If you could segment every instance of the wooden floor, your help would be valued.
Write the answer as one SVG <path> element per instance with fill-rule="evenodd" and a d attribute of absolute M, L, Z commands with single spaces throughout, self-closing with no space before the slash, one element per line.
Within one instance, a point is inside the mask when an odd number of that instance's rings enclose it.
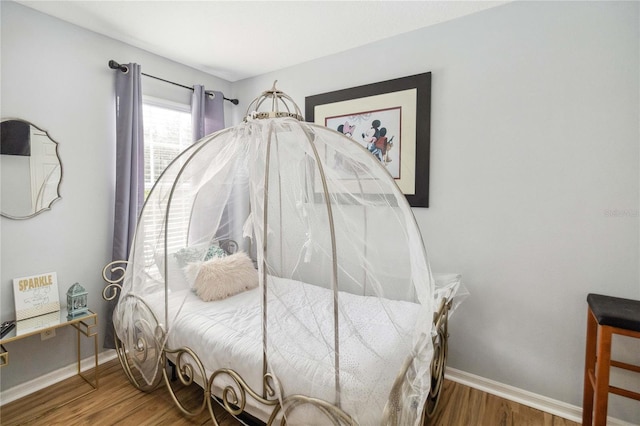
<path fill-rule="evenodd" d="M 167 390 L 163 386 L 150 393 L 138 392 L 127 380 L 116 359 L 100 366 L 99 389 L 69 404 L 58 407 L 62 400 L 91 388 L 80 378 L 75 377 L 13 402 L 0 407 L 0 424 L 4 426 L 17 425 L 133 425 L 137 426 L 154 425 L 196 425 L 213 424 L 206 411 L 195 417 L 187 418 L 175 407 Z M 453 382 L 445 381 L 442 398 L 433 425 L 481 425 L 496 426 L 506 425 L 575 426 L 579 424 Z M 201 389 L 195 386 L 181 389 L 181 398 L 185 398 L 195 404 L 201 394 Z M 221 426 L 233 426 L 241 424 L 219 409 Z"/>

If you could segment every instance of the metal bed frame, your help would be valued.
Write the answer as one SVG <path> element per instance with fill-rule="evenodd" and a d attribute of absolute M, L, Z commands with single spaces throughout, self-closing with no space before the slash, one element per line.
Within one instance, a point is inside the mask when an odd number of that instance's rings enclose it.
<path fill-rule="evenodd" d="M 163 346 L 164 338 L 164 331 L 150 309 L 141 299 L 136 298 L 154 319 L 156 324 L 140 324 L 140 326 L 153 331 L 154 341 L 139 340 L 132 351 L 127 351 L 119 339 L 115 338 L 116 352 L 124 372 L 131 384 L 141 391 L 148 392 L 156 389 L 164 383 L 177 407 L 185 416 L 197 416 L 206 408 L 214 425 L 220 425 L 213 407 L 214 396 L 227 413 L 237 417 L 247 413 L 253 421 L 257 420 L 247 410 L 246 401 L 250 398 L 272 411 L 265 425 L 286 425 L 285 416 L 303 405 L 312 405 L 325 415 L 334 425 L 357 425 L 350 415 L 332 403 L 303 395 L 289 395 L 280 400 L 275 390 L 277 386 L 280 395 L 287 395 L 272 375 L 266 372 L 263 377 L 264 394 L 260 394 L 247 385 L 246 381 L 234 370 L 225 368 L 216 370 L 208 377 L 198 355 L 188 347 L 174 349 Z M 431 363 L 431 389 L 423 407 L 421 424 L 428 425 L 435 414 L 442 391 L 448 348 L 448 322 L 449 312 L 452 306 L 452 299 L 443 298 L 433 317 L 436 332 L 432 337 L 434 353 Z M 104 279 L 108 284 L 103 291 L 103 298 L 108 301 L 115 300 L 122 289 L 122 282 L 127 261 L 114 261 L 105 266 L 102 273 Z M 159 369 L 163 374 L 157 374 L 153 383 L 149 384 L 137 377 L 133 367 L 131 357 L 146 358 L 151 356 L 157 357 Z M 202 400 L 199 406 L 192 409 L 187 407 L 180 401 L 172 383 L 178 379 L 181 385 L 188 386 L 195 382 L 203 388 Z M 392 407 L 398 391 L 411 367 L 412 362 L 409 358 L 396 378 L 389 397 Z M 232 382 L 223 388 L 220 396 L 216 397 L 213 388 L 214 381 L 224 376 Z M 390 409 L 385 411 L 381 424 L 397 425 L 398 423 Z M 167 364 L 171 364 L 173 375 L 168 372 Z M 116 279 L 108 278 L 114 274 L 118 275 Z M 130 294 L 124 297 L 135 297 Z"/>

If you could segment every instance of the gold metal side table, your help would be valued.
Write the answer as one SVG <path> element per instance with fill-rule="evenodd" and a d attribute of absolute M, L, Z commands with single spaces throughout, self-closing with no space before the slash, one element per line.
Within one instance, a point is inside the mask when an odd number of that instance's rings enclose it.
<path fill-rule="evenodd" d="M 6 344 L 23 339 L 27 337 L 39 334 L 44 336 L 56 329 L 71 326 L 77 330 L 77 375 L 79 376 L 91 386 L 90 390 L 74 397 L 68 401 L 61 405 L 67 404 L 98 389 L 98 341 L 97 337 L 98 333 L 97 329 L 98 321 L 97 314 L 91 311 L 71 319 L 67 318 L 67 310 L 62 310 L 28 319 L 17 321 L 15 328 L 0 339 L 0 367 L 6 367 L 9 363 L 9 352 L 4 348 Z M 94 368 L 93 379 L 82 373 L 81 368 L 81 335 L 94 340 Z"/>

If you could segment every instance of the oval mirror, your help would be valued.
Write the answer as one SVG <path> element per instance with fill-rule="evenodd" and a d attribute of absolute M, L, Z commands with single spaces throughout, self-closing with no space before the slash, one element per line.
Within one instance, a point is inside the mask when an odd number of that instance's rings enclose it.
<path fill-rule="evenodd" d="M 1 200 L 0 215 L 14 219 L 26 219 L 34 216 L 45 210 L 49 210 L 54 202 L 60 198 L 59 189 L 62 177 L 62 166 L 58 153 L 58 144 L 49 136 L 47 132 L 26 121 L 17 119 L 3 119 L 0 123 L 0 146 L 1 150 L 0 161 L 1 185 L 0 194 Z"/>

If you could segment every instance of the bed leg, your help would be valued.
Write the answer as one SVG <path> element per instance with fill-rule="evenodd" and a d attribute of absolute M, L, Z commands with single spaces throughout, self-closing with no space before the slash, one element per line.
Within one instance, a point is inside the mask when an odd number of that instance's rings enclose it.
<path fill-rule="evenodd" d="M 452 300 L 443 299 L 438 310 L 434 315 L 434 323 L 437 334 L 433 337 L 434 357 L 431 363 L 431 389 L 423 408 L 422 421 L 422 425 L 426 425 L 430 424 L 435 416 L 443 385 L 447 359 L 448 349 L 448 319 L 449 311 L 452 306 Z"/>
<path fill-rule="evenodd" d="M 173 382 L 177 380 L 176 367 L 176 366 L 172 361 L 168 360 L 167 361 L 168 363 L 171 368 L 171 381 Z"/>

